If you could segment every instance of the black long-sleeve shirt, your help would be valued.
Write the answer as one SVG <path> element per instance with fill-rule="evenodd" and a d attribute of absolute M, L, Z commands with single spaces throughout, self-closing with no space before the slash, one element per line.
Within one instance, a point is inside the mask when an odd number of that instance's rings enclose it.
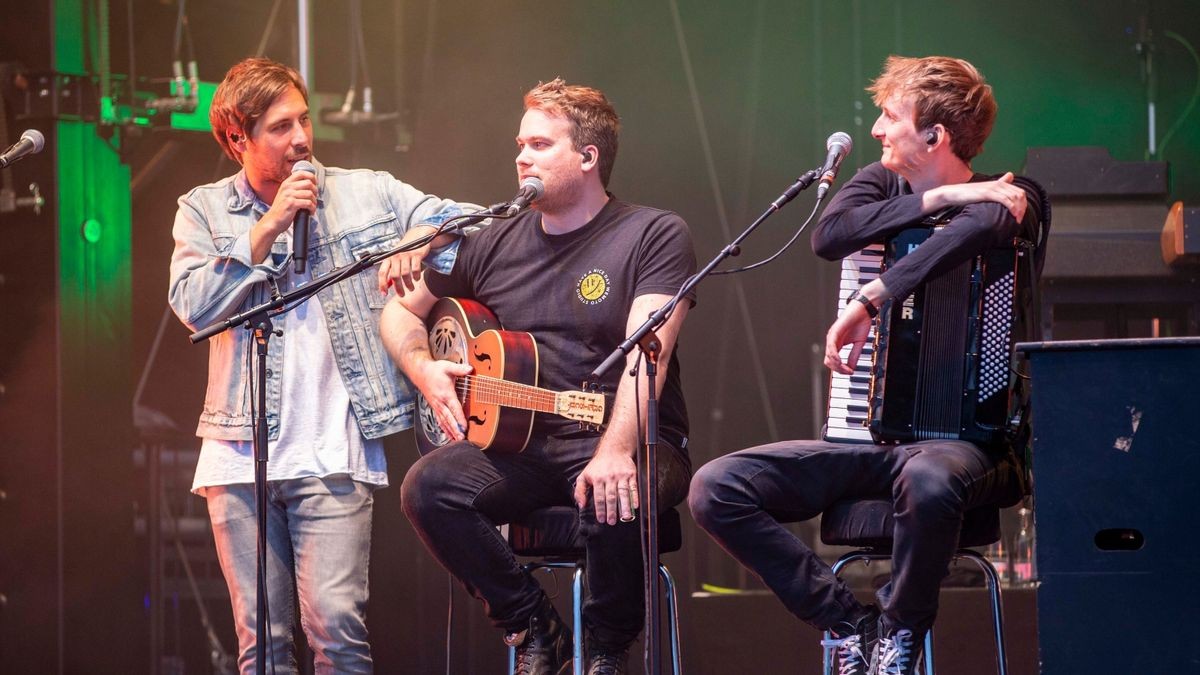
<path fill-rule="evenodd" d="M 871 244 L 881 242 L 902 230 L 918 225 L 928 214 L 922 214 L 921 198 L 900 176 L 875 162 L 862 169 L 839 190 L 823 214 L 812 236 L 812 248 L 817 255 L 829 260 L 840 259 Z M 1018 179 L 1017 184 L 1027 191 L 1027 209 L 1023 223 L 1017 223 L 1005 206 L 994 202 L 980 202 L 963 206 L 947 225 L 936 232 L 922 245 L 902 258 L 882 274 L 881 280 L 893 297 L 904 298 L 923 282 L 935 278 L 993 246 L 1008 244 L 1018 233 L 1034 242 L 1041 211 L 1040 195 L 1032 187 Z M 999 176 L 974 174 L 970 182 L 994 180 Z"/>

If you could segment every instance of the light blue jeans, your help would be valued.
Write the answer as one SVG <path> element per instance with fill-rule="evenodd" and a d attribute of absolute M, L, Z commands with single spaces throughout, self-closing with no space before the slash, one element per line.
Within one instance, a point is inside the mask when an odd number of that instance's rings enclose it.
<path fill-rule="evenodd" d="M 271 660 L 277 673 L 297 673 L 297 664 L 292 648 L 295 600 L 299 600 L 301 625 L 315 656 L 316 673 L 368 673 L 373 670 L 365 623 L 368 594 L 368 570 L 373 499 L 372 486 L 351 480 L 346 474 L 319 478 L 312 477 L 268 482 L 267 579 Z M 257 535 L 253 484 L 207 487 L 206 496 L 218 556 L 230 593 L 239 645 L 239 668 L 242 673 L 254 673 L 258 647 L 267 651 L 267 640 L 255 647 L 257 591 L 256 572 Z"/>

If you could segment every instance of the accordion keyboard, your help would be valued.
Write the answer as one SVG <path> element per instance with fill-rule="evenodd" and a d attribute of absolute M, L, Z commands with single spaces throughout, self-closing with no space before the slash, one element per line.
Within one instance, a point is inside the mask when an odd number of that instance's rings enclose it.
<path fill-rule="evenodd" d="M 873 325 L 853 374 L 831 373 L 825 440 L 841 442 L 872 442 L 872 437 L 866 425 L 869 406 L 871 373 L 875 330 Z M 868 247 L 843 259 L 838 299 L 840 316 L 846 309 L 846 300 L 859 291 L 862 287 L 881 275 L 885 249 L 882 243 Z M 845 361 L 849 356 L 851 345 L 844 345 L 839 355 Z"/>

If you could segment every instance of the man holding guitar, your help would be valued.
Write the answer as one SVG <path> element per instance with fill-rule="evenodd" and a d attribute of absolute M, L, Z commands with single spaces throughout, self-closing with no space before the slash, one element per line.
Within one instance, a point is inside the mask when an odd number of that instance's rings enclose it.
<path fill-rule="evenodd" d="M 541 411 L 520 431 L 481 448 L 473 430 L 504 409 L 476 405 L 519 360 L 525 377 L 550 394 L 578 389 L 584 377 L 694 273 L 696 264 L 687 225 L 675 213 L 623 203 L 605 191 L 617 151 L 618 116 L 602 92 L 556 80 L 528 91 L 517 143 L 517 179 L 540 178 L 546 188 L 528 213 L 496 224 L 462 241 L 455 268 L 449 276 L 426 272 L 418 285 L 387 305 L 380 325 L 387 350 L 426 398 L 429 415 L 449 441 L 418 460 L 403 482 L 403 508 L 432 554 L 484 604 L 492 622 L 505 631 L 505 642 L 516 647 L 519 673 L 559 673 L 570 667 L 570 640 L 558 615 L 534 578 L 522 571 L 496 527 L 545 506 L 576 504 L 586 545 L 588 599 L 584 608 L 589 673 L 625 673 L 628 649 L 642 629 L 644 611 L 635 459 L 645 398 L 621 369 L 612 369 L 602 384 L 615 395 L 604 432 Z M 690 303 L 681 303 L 659 332 L 662 362 L 670 364 L 656 384 L 660 397 L 659 502 L 664 509 L 683 501 L 690 476 L 686 415 L 674 346 Z M 471 333 L 460 355 L 453 349 L 432 355 L 429 342 L 461 332 Z M 445 316 L 457 315 L 465 331 L 439 329 Z M 505 339 L 482 340 L 479 331 L 502 328 Z M 592 407 L 591 401 L 571 399 L 561 408 Z M 437 299 L 453 297 L 464 312 L 442 311 L 450 301 Z M 493 324 L 475 309 L 494 311 Z"/>

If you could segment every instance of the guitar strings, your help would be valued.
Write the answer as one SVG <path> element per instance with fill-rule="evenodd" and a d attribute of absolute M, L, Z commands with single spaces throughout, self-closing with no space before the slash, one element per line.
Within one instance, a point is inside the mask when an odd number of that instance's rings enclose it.
<path fill-rule="evenodd" d="M 458 378 L 455 385 L 461 401 L 466 401 L 469 396 L 481 402 L 507 404 L 511 407 L 519 407 L 545 412 L 555 412 L 556 394 L 531 386 L 486 376 L 470 375 Z"/>
<path fill-rule="evenodd" d="M 510 407 L 549 413 L 564 414 L 559 410 L 557 393 L 536 387 L 487 376 L 469 375 L 457 379 L 455 385 L 460 402 L 467 404 L 470 398 L 485 404 L 497 404 Z"/>

